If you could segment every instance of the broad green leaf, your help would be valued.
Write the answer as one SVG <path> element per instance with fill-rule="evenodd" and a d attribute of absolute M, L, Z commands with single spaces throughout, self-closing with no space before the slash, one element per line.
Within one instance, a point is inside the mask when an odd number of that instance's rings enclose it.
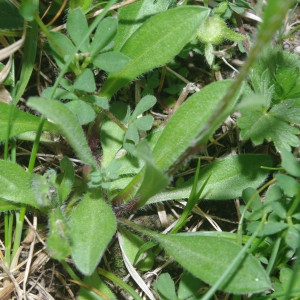
<path fill-rule="evenodd" d="M 218 237 L 206 236 L 200 233 L 178 234 L 169 234 L 165 235 L 152 232 L 151 237 L 159 242 L 172 257 L 188 271 L 195 276 L 201 279 L 211 285 L 215 283 L 243 248 L 241 246 Z M 227 283 L 220 289 L 237 294 L 255 293 L 268 290 L 271 286 L 268 276 L 260 264 L 258 260 L 248 253 L 243 260 L 234 271 Z"/>
<path fill-rule="evenodd" d="M 91 56 L 94 56 L 98 54 L 100 50 L 101 50 L 109 44 L 113 39 L 116 34 L 117 30 L 117 21 L 115 18 L 111 17 L 106 17 L 108 18 L 103 19 L 99 24 L 94 35 L 93 40 L 91 43 Z"/>
<path fill-rule="evenodd" d="M 72 112 L 63 104 L 57 101 L 48 99 L 35 97 L 31 97 L 26 104 L 30 107 L 37 110 L 41 113 L 46 116 L 54 122 L 59 128 L 68 141 L 75 151 L 80 159 L 87 164 L 95 168 L 98 167 L 97 163 L 91 152 L 82 129 Z"/>
<path fill-rule="evenodd" d="M 68 14 L 67 23 L 66 25 L 68 33 L 70 36 L 76 47 L 78 45 L 82 42 L 83 37 L 87 34 L 88 30 L 88 24 L 86 18 L 81 9 L 80 7 L 70 11 Z M 86 38 L 84 44 L 80 47 L 80 51 L 85 52 L 89 52 L 89 40 L 87 39 Z"/>
<path fill-rule="evenodd" d="M 33 115 L 27 113 L 7 104 L 0 102 L 0 141 L 4 141 L 6 139 L 7 131 L 9 134 L 9 138 L 17 136 L 22 133 L 29 132 L 37 130 L 41 119 Z M 58 128 L 53 124 L 47 121 L 46 120 L 43 130 L 48 131 L 52 133 L 58 133 Z M 11 122 L 9 119 L 10 109 L 11 111 Z"/>
<path fill-rule="evenodd" d="M 99 192 L 97 194 L 87 193 L 82 200 L 72 212 L 69 220 L 71 249 L 71 254 L 77 268 L 85 275 L 91 275 L 96 268 L 107 246 L 116 230 L 116 219 L 111 209 L 102 197 Z"/>
<path fill-rule="evenodd" d="M 0 160 L 0 179 L 1 183 L 0 188 L 0 198 L 8 202 L 8 204 L 11 202 L 21 204 L 29 205 L 34 207 L 39 208 L 39 206 L 36 200 L 36 196 L 34 190 L 31 186 L 32 182 L 32 175 L 28 173 L 20 166 L 12 162 L 8 161 Z"/>
<path fill-rule="evenodd" d="M 101 91 L 101 95 L 111 98 L 112 95 L 123 86 L 143 73 L 168 62 L 177 54 L 181 51 L 184 46 L 193 38 L 199 26 L 207 17 L 209 13 L 209 9 L 201 7 L 191 6 L 184 6 L 169 10 L 154 16 L 146 21 L 126 42 L 120 51 L 132 59 L 123 70 L 117 73 L 109 75 Z"/>
<path fill-rule="evenodd" d="M 202 128 L 204 128 L 213 113 L 218 106 L 227 90 L 233 81 L 230 80 L 225 80 L 212 83 L 205 87 L 199 92 L 193 95 L 184 103 L 179 108 L 174 114 L 164 129 L 153 150 L 153 155 L 155 162 L 159 169 L 164 170 L 168 169 L 197 137 Z M 219 121 L 211 126 L 210 127 L 206 135 L 208 137 L 219 125 L 221 121 Z M 231 107 L 228 110 L 223 112 L 224 118 L 229 114 Z M 201 141 L 205 144 L 206 140 Z M 231 101 L 235 102 L 236 98 Z"/>
<path fill-rule="evenodd" d="M 47 241 L 47 249 L 50 253 L 51 257 L 58 260 L 62 260 L 66 258 L 70 253 L 70 247 L 68 237 L 68 228 L 66 219 L 62 212 L 60 207 L 52 209 L 48 215 L 49 225 L 49 233 Z"/>
<path fill-rule="evenodd" d="M 243 155 L 230 156 L 224 159 L 221 159 L 200 170 L 198 185 L 198 189 L 202 186 L 208 176 L 210 176 L 209 180 L 204 189 L 200 197 L 204 199 L 220 200 L 233 199 L 241 196 L 243 190 L 249 187 L 256 188 L 260 186 L 265 180 L 268 175 L 269 171 L 259 168 L 262 166 L 272 166 L 272 161 L 270 157 L 266 155 L 245 154 Z M 185 183 L 173 189 L 167 190 L 156 195 L 149 200 L 148 203 L 153 203 L 162 201 L 180 199 L 189 197 L 193 184 L 194 178 L 191 178 Z"/>
<path fill-rule="evenodd" d="M 84 125 L 94 121 L 94 120 L 96 116 L 95 112 L 91 106 L 87 103 L 81 100 L 75 100 L 65 104 L 68 109 L 74 114 L 77 120 L 80 125 Z"/>
<path fill-rule="evenodd" d="M 134 123 L 138 130 L 146 131 L 151 129 L 152 125 L 153 125 L 154 119 L 152 116 L 148 115 L 137 119 L 136 120 Z"/>
<path fill-rule="evenodd" d="M 84 69 L 82 73 L 78 75 L 74 82 L 74 88 L 85 92 L 92 93 L 95 91 L 96 87 L 94 76 L 93 72 L 89 69 L 87 68 L 85 69 Z"/>
<path fill-rule="evenodd" d="M 149 18 L 156 14 L 166 10 L 170 4 L 170 0 L 162 0 L 158 1 L 146 0 L 141 0 L 126 6 L 122 7 L 118 12 L 118 16 L 119 22 L 117 34 L 114 41 L 115 42 L 114 49 L 116 50 L 120 50 L 124 44 L 137 29 Z"/>
<path fill-rule="evenodd" d="M 130 58 L 120 52 L 116 52 L 110 51 L 111 52 L 102 53 L 97 56 L 93 59 L 93 64 L 97 67 L 109 73 L 115 73 L 120 71 L 127 65 L 130 60 Z"/>

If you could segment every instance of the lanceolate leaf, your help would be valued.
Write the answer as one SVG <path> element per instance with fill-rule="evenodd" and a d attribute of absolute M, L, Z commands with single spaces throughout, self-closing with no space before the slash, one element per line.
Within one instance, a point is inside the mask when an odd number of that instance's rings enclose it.
<path fill-rule="evenodd" d="M 69 225 L 70 229 L 71 251 L 72 257 L 77 268 L 85 275 L 91 275 L 97 266 L 108 244 L 116 230 L 116 220 L 112 211 L 100 194 L 95 195 L 88 193 L 71 214 Z"/>
<path fill-rule="evenodd" d="M 223 81 L 215 82 L 207 86 L 200 91 L 189 98 L 174 114 L 167 125 L 164 129 L 153 150 L 153 157 L 157 166 L 162 170 L 166 170 L 171 166 L 193 141 L 198 135 L 201 130 L 206 124 L 215 110 L 218 106 L 227 90 L 233 81 L 229 80 L 225 80 Z M 208 137 L 219 125 L 219 121 L 210 127 L 206 135 Z M 223 112 L 225 118 L 226 114 L 229 114 L 231 107 L 228 111 Z M 233 104 L 236 99 L 232 99 Z M 203 140 L 202 142 L 207 142 Z"/>
<path fill-rule="evenodd" d="M 9 133 L 9 137 L 13 137 L 17 136 L 22 133 L 33 131 L 36 131 L 39 125 L 40 118 L 30 114 L 24 112 L 14 107 L 4 103 L 0 101 L 0 141 L 5 140 L 7 133 Z M 52 133 L 58 133 L 58 129 L 55 125 L 51 123 L 46 121 L 43 129 Z M 11 120 L 9 120 L 10 109 L 11 111 Z"/>
<path fill-rule="evenodd" d="M 33 97 L 28 100 L 27 105 L 32 108 L 37 110 L 41 113 L 46 116 L 50 119 L 57 125 L 77 154 L 80 159 L 87 164 L 97 169 L 97 163 L 91 152 L 82 129 L 74 115 L 65 105 L 60 102 L 54 100 L 50 100 L 43 98 Z"/>
<path fill-rule="evenodd" d="M 212 285 L 218 280 L 220 276 L 224 273 L 231 263 L 242 249 L 242 247 L 238 245 L 220 238 L 216 237 L 201 236 L 201 234 L 197 233 L 195 234 L 178 234 L 170 235 L 155 234 L 154 238 L 161 244 L 170 255 L 186 269 L 195 276 Z M 228 282 L 220 288 L 225 291 L 240 294 L 261 292 L 270 288 L 271 286 L 268 276 L 256 258 L 248 254 L 228 279 Z"/>
<path fill-rule="evenodd" d="M 204 189 L 201 195 L 202 199 L 220 200 L 233 199 L 241 196 L 243 190 L 249 187 L 256 188 L 262 184 L 268 175 L 268 171 L 260 168 L 263 166 L 271 167 L 272 161 L 270 157 L 266 155 L 245 154 L 243 155 L 230 156 L 215 162 L 204 168 L 201 168 L 198 184 L 198 190 L 202 185 L 209 174 L 210 176 L 209 180 Z M 193 177 L 181 186 L 163 192 L 152 197 L 147 203 L 153 203 L 162 201 L 180 199 L 189 197 L 193 184 Z"/>
<path fill-rule="evenodd" d="M 239 253 L 244 249 L 235 243 L 223 238 L 221 234 L 218 236 L 212 236 L 204 232 L 200 232 L 177 234 L 160 234 L 135 224 L 122 219 L 122 223 L 130 225 L 133 229 L 146 235 L 160 243 L 169 254 L 188 271 L 195 276 L 211 285 L 213 285 L 228 268 L 232 266 L 232 262 L 238 256 L 243 260 L 233 268 L 227 281 L 223 283 L 220 289 L 233 293 L 238 294 L 255 293 L 265 291 L 271 287 L 271 283 L 267 274 L 260 264 L 259 261 L 250 254 L 242 255 Z"/>
<path fill-rule="evenodd" d="M 145 22 L 126 42 L 120 51 L 132 59 L 124 69 L 117 73 L 109 75 L 101 91 L 101 95 L 105 96 L 109 98 L 120 88 L 143 73 L 168 62 L 194 37 L 199 26 L 207 17 L 209 13 L 209 9 L 201 7 L 185 6 L 169 10 L 154 16 Z"/>

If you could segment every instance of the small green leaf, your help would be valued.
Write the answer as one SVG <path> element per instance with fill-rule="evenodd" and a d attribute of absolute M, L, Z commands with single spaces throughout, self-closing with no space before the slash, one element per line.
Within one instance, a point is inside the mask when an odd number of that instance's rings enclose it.
<path fill-rule="evenodd" d="M 115 73 L 119 72 L 129 63 L 130 59 L 129 57 L 125 55 L 120 52 L 115 52 L 109 51 L 111 52 L 102 53 L 96 56 L 93 60 L 93 64 L 97 67 L 109 73 Z"/>
<path fill-rule="evenodd" d="M 84 36 L 87 34 L 88 30 L 88 24 L 86 18 L 81 9 L 82 8 L 77 8 L 72 10 L 68 13 L 67 24 L 66 23 L 68 33 L 70 36 L 76 47 L 77 46 L 82 42 Z M 89 52 L 89 40 L 87 39 L 86 38 L 84 44 L 79 49 L 83 52 Z"/>
<path fill-rule="evenodd" d="M 80 125 L 84 125 L 94 121 L 94 120 L 96 116 L 95 112 L 91 106 L 87 103 L 81 100 L 75 100 L 65 104 L 70 111 L 74 114 L 77 120 Z"/>
<path fill-rule="evenodd" d="M 0 101 L 0 141 L 4 141 L 8 133 L 9 138 L 17 136 L 22 133 L 29 132 L 37 130 L 40 122 L 40 118 L 20 110 L 14 107 L 4 103 Z M 46 120 L 43 130 L 48 131 L 52 133 L 58 133 L 58 129 L 56 125 L 47 121 Z M 11 112 L 11 120 L 8 119 Z"/>
<path fill-rule="evenodd" d="M 281 150 L 282 162 L 282 167 L 291 175 L 296 177 L 300 177 L 300 163 L 296 159 L 292 153 L 284 149 Z"/>
<path fill-rule="evenodd" d="M 101 50 L 111 42 L 116 34 L 117 30 L 117 21 L 115 18 L 111 17 L 107 17 L 101 21 L 97 28 L 92 41 L 91 44 L 91 56 L 93 56 L 97 55 L 100 51 Z"/>
<path fill-rule="evenodd" d="M 139 101 L 134 110 L 130 118 L 130 120 L 135 120 L 140 115 L 152 108 L 155 104 L 156 103 L 156 99 L 154 96 L 150 95 L 146 95 Z"/>
<path fill-rule="evenodd" d="M 278 183 L 278 184 L 282 189 L 285 195 L 289 196 L 290 197 L 294 197 L 298 193 L 300 189 L 300 185 L 299 182 L 292 177 L 284 174 L 275 174 L 274 176 L 276 179 Z"/>
<path fill-rule="evenodd" d="M 201 299 L 202 295 L 199 295 L 199 290 L 203 284 L 199 279 L 193 276 L 193 275 L 186 271 L 184 271 L 183 275 L 182 275 L 179 283 L 178 294 L 178 298 L 181 299 L 188 299 L 192 300 Z M 194 294 L 198 294 L 195 297 Z"/>
<path fill-rule="evenodd" d="M 44 98 L 32 97 L 28 100 L 27 105 L 30 107 L 37 110 L 41 113 L 46 116 L 53 121 L 57 125 L 68 140 L 70 144 L 76 152 L 79 158 L 87 164 L 95 168 L 95 170 L 98 166 L 96 161 L 92 154 L 90 149 L 87 143 L 85 136 L 81 127 L 73 114 L 64 104 L 54 100 L 49 100 Z"/>
<path fill-rule="evenodd" d="M 96 88 L 96 86 L 93 72 L 89 69 L 87 68 L 85 69 L 84 69 L 82 73 L 78 75 L 74 82 L 74 88 L 76 89 L 90 93 L 94 92 Z"/>
<path fill-rule="evenodd" d="M 184 6 L 172 9 L 156 15 L 149 19 L 140 27 L 134 33 L 126 42 L 120 51 L 132 59 L 123 70 L 117 73 L 109 75 L 102 88 L 101 95 L 111 98 L 112 95 L 123 86 L 143 73 L 168 62 L 177 54 L 181 51 L 184 46 L 193 38 L 199 25 L 205 20 L 209 13 L 209 9 L 201 7 L 191 6 Z"/>
<path fill-rule="evenodd" d="M 289 227 L 286 233 L 285 237 L 285 241 L 289 247 L 290 246 L 292 249 L 296 249 L 300 247 L 300 233 L 299 229 L 298 229 L 294 227 Z"/>
<path fill-rule="evenodd" d="M 151 116 L 150 115 L 146 116 L 142 116 L 141 118 L 136 119 L 136 121 L 134 123 L 138 130 L 147 131 L 145 130 L 150 130 L 153 124 L 154 120 L 155 119 Z"/>
<path fill-rule="evenodd" d="M 92 194 L 88 192 L 85 196 L 72 212 L 69 222 L 71 247 L 71 254 L 76 266 L 80 271 L 82 273 L 86 275 L 91 275 L 96 268 L 107 246 L 116 230 L 116 220 L 113 212 L 99 193 Z"/>
<path fill-rule="evenodd" d="M 50 253 L 51 257 L 58 260 L 62 260 L 66 258 L 70 253 L 70 248 L 69 241 L 67 237 L 68 233 L 68 228 L 66 219 L 61 210 L 61 208 L 52 209 L 48 215 L 49 225 L 49 235 L 47 241 L 47 249 Z"/>
<path fill-rule="evenodd" d="M 68 38 L 63 34 L 59 32 L 50 32 L 50 37 L 53 37 L 48 40 L 50 46 L 53 51 L 53 54 L 54 58 L 60 69 L 64 69 L 63 68 L 65 64 L 65 56 L 71 53 L 75 53 L 75 47 L 69 38 Z"/>
<path fill-rule="evenodd" d="M 154 286 L 157 291 L 159 294 L 162 300 L 177 299 L 177 298 L 174 281 L 172 280 L 171 276 L 167 273 L 162 273 L 156 282 L 154 282 Z"/>

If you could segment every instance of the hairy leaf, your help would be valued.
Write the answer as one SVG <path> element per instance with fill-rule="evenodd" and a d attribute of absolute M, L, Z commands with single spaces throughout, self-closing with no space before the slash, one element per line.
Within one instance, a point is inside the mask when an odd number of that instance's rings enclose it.
<path fill-rule="evenodd" d="M 55 100 L 49 100 L 44 98 L 32 97 L 28 100 L 27 105 L 32 108 L 37 110 L 41 113 L 46 116 L 53 121 L 57 125 L 68 140 L 70 144 L 76 152 L 79 158 L 87 164 L 95 168 L 98 166 L 96 161 L 91 152 L 82 129 L 75 117 L 73 113 L 63 104 Z"/>
<path fill-rule="evenodd" d="M 101 95 L 111 98 L 112 95 L 123 86 L 143 73 L 166 63 L 172 59 L 194 36 L 198 27 L 207 17 L 209 13 L 209 9 L 201 7 L 189 6 L 185 6 L 169 10 L 154 16 L 145 22 L 126 42 L 120 51 L 132 59 L 123 70 L 117 73 L 109 75 L 101 91 Z"/>
<path fill-rule="evenodd" d="M 91 275 L 96 268 L 107 246 L 116 230 L 116 220 L 113 212 L 99 193 L 95 194 L 88 193 L 72 212 L 69 222 L 70 230 L 71 252 L 72 257 L 77 268 L 85 275 Z"/>

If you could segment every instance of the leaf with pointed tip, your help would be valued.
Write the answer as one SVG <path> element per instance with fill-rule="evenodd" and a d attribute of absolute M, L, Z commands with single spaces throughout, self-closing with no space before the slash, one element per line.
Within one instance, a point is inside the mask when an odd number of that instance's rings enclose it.
<path fill-rule="evenodd" d="M 43 98 L 35 97 L 31 97 L 28 101 L 27 105 L 32 108 L 35 109 L 53 121 L 57 125 L 77 154 L 80 159 L 87 164 L 95 168 L 98 166 L 96 161 L 91 152 L 82 129 L 73 113 L 62 103 L 55 100 L 51 100 Z"/>
<path fill-rule="evenodd" d="M 204 7 L 188 6 L 182 6 L 164 12 L 154 16 L 149 19 L 136 31 L 132 35 L 126 42 L 120 51 L 132 59 L 122 71 L 109 75 L 101 90 L 101 95 L 109 98 L 123 86 L 143 73 L 168 62 L 181 51 L 184 46 L 194 37 L 199 26 L 207 17 L 210 10 Z"/>

